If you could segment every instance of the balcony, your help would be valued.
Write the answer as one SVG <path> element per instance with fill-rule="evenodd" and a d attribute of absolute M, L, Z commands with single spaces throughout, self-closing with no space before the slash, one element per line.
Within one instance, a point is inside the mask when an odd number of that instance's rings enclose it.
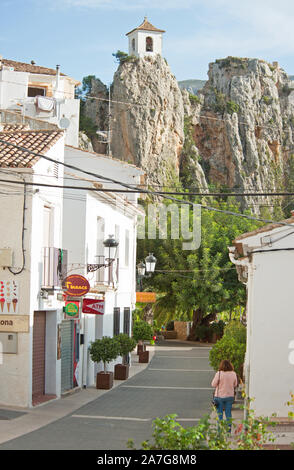
<path fill-rule="evenodd" d="M 43 260 L 42 283 L 42 288 L 48 290 L 60 289 L 62 286 L 62 280 L 66 278 L 67 274 L 67 260 L 68 256 L 67 250 L 57 248 L 53 247 L 43 247 Z"/>

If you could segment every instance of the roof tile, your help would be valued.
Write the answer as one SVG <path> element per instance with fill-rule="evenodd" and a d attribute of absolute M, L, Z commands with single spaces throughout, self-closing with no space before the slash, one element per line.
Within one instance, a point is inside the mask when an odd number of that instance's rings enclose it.
<path fill-rule="evenodd" d="M 0 167 L 9 167 L 30 168 L 34 166 L 40 158 L 21 149 L 23 148 L 38 153 L 44 154 L 64 135 L 64 131 L 60 130 L 44 130 L 36 131 L 19 129 L 17 130 L 0 132 Z M 9 144 L 17 145 L 17 148 Z"/>

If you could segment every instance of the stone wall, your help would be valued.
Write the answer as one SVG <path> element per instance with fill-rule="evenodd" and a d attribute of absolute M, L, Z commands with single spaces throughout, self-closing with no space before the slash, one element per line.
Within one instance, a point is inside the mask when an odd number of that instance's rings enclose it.
<path fill-rule="evenodd" d="M 174 321 L 174 329 L 177 333 L 177 339 L 186 340 L 189 334 L 190 330 L 190 322 L 188 322 Z"/>

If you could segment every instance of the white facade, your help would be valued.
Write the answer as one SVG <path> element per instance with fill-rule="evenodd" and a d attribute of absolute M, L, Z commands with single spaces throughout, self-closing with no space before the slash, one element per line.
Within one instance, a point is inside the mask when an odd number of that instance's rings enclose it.
<path fill-rule="evenodd" d="M 75 87 L 80 83 L 67 76 L 61 75 L 58 70 L 55 75 L 43 73 L 32 73 L 18 70 L 17 63 L 15 67 L 2 64 L 0 56 L 0 110 L 5 110 L 10 111 L 22 116 L 23 123 L 30 122 L 29 118 L 48 123 L 61 129 L 65 129 L 65 144 L 77 146 L 78 142 L 80 101 L 75 98 Z M 37 100 L 37 96 L 31 97 L 29 90 L 39 90 L 40 94 L 46 99 L 43 107 L 42 102 Z M 39 122 L 35 123 L 39 126 Z"/>
<path fill-rule="evenodd" d="M 254 400 L 252 406 L 258 416 L 262 415 L 269 416 L 274 413 L 281 417 L 287 417 L 289 409 L 286 404 L 290 399 L 290 394 L 294 389 L 294 363 L 293 359 L 294 337 L 293 292 L 294 267 L 294 231 L 293 226 L 282 226 L 270 227 L 244 235 L 235 240 L 234 244 L 243 256 L 237 260 L 236 251 L 230 254 L 231 261 L 238 266 L 238 271 L 242 273 L 243 281 L 247 276 L 247 346 L 244 370 L 246 383 L 246 395 Z M 293 217 L 288 221 L 289 225 L 294 223 Z"/>
<path fill-rule="evenodd" d="M 5 298 L 4 307 L 0 315 L 0 339 L 3 352 L 0 359 L 0 403 L 9 406 L 32 407 L 33 379 L 33 342 L 34 312 L 42 312 L 46 318 L 45 358 L 46 364 L 45 394 L 60 397 L 60 360 L 57 360 L 57 324 L 61 321 L 63 302 L 57 301 L 57 292 L 53 292 L 45 301 L 40 294 L 42 286 L 42 271 L 44 264 L 44 257 L 43 250 L 45 241 L 48 237 L 45 211 L 51 210 L 51 219 L 50 242 L 53 247 L 61 248 L 62 239 L 61 226 L 63 205 L 62 204 L 62 189 L 41 188 L 29 187 L 27 190 L 24 210 L 24 194 L 22 185 L 13 185 L 9 183 L 1 182 L 1 191 L 0 218 L 1 222 L 0 243 L 0 280 L 1 286 L 6 286 Z M 24 169 L 0 168 L 1 179 L 15 180 L 17 182 L 27 181 L 63 185 L 63 171 L 60 167 L 58 178 L 53 178 L 55 165 L 41 158 L 32 169 Z M 9 339 L 5 321 L 15 321 L 17 315 L 25 319 L 26 331 L 22 332 L 22 328 L 14 330 L 12 335 L 16 335 L 16 350 L 11 353 L 6 351 L 3 343 Z M 12 270 L 16 272 L 20 271 L 23 263 L 22 246 L 23 212 L 25 212 L 24 227 L 24 239 L 25 259 L 24 270 L 19 274 L 11 274 L 1 256 L 1 250 L 7 248 L 12 251 Z M 64 137 L 63 134 L 45 155 L 63 162 L 64 154 Z M 10 307 L 8 312 L 7 298 L 9 285 L 16 285 L 18 305 L 15 310 Z"/>
<path fill-rule="evenodd" d="M 82 189 L 65 189 L 64 196 L 63 242 L 68 250 L 68 266 L 69 274 L 80 274 L 86 277 L 90 283 L 91 289 L 86 298 L 104 299 L 105 303 L 104 315 L 82 314 L 81 325 L 81 332 L 84 336 L 84 343 L 81 347 L 78 382 L 79 386 L 90 386 L 95 383 L 97 371 L 102 370 L 102 364 L 95 366 L 89 357 L 88 348 L 91 342 L 103 336 L 114 336 L 114 309 L 120 309 L 120 321 L 119 332 L 124 332 L 124 315 L 129 313 L 130 317 L 136 301 L 136 227 L 137 217 L 140 212 L 137 206 L 137 195 L 133 194 L 126 197 L 109 192 L 93 192 L 95 178 L 76 171 L 66 171 L 65 185 L 89 187 L 89 191 Z M 80 168 L 130 184 L 139 184 L 142 171 L 135 167 L 124 162 L 76 148 L 65 146 L 65 162 Z M 112 234 L 119 242 L 117 255 L 118 267 L 116 261 L 111 269 L 112 274 L 110 282 L 108 268 L 101 268 L 96 271 L 87 273 L 87 264 L 103 263 L 108 256 L 107 250 L 102 243 Z M 121 188 L 117 185 L 103 181 L 103 187 L 108 189 Z M 78 175 L 79 179 L 73 179 L 73 175 Z M 108 370 L 114 370 L 111 364 Z M 121 358 L 117 358 L 117 362 L 121 362 Z"/>

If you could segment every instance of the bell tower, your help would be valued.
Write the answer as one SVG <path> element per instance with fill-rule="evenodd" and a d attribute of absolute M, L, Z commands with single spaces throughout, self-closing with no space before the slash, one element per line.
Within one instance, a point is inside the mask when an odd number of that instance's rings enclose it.
<path fill-rule="evenodd" d="M 147 56 L 153 56 L 158 54 L 162 55 L 162 35 L 165 31 L 157 28 L 152 25 L 145 16 L 143 23 L 139 26 L 126 34 L 129 40 L 129 55 L 134 55 L 141 58 Z"/>

